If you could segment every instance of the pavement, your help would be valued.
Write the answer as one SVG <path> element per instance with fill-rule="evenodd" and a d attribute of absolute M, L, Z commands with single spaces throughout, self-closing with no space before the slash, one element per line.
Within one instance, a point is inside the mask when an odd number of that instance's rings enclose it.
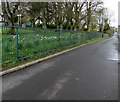
<path fill-rule="evenodd" d="M 118 94 L 119 98 L 118 96 L 119 100 L 120 102 L 120 83 L 119 85 L 120 79 L 120 70 L 118 69 Z M 119 58 L 118 63 L 118 67 L 119 69 L 120 67 L 120 39 L 118 39 L 118 60 Z"/>
<path fill-rule="evenodd" d="M 102 40 L 77 49 L 68 53 L 66 53 L 62 55 L 39 63 L 29 67 L 16 72 L 5 75 L 2 78 L 2 96 L 3 100 L 118 100 L 118 53 L 119 55 L 118 48 L 118 39 L 116 38 L 116 34 L 111 38 Z"/>

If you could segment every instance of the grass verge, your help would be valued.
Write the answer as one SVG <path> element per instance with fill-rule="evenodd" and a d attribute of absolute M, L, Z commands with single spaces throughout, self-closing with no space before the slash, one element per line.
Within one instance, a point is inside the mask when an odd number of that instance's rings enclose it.
<path fill-rule="evenodd" d="M 110 37 L 106 37 L 102 38 L 96 38 L 91 40 L 87 40 L 82 43 L 76 44 L 69 46 L 58 48 L 60 49 L 52 50 L 48 51 L 39 55 L 34 56 L 34 57 L 24 59 L 17 61 L 12 62 L 14 63 L 10 63 L 6 65 L 3 65 L 1 69 L 0 70 L 2 71 L 7 70 L 20 65 L 26 64 L 41 58 L 52 55 L 59 52 L 72 48 L 77 46 L 81 46 L 80 45 L 92 42 L 98 40 L 109 38 Z"/>

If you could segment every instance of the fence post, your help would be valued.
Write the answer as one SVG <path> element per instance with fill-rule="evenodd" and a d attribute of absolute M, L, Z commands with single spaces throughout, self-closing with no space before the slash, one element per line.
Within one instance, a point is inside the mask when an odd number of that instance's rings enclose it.
<path fill-rule="evenodd" d="M 78 32 L 80 31 L 77 31 L 76 34 L 76 44 L 78 44 Z"/>
<path fill-rule="evenodd" d="M 69 36 L 70 42 L 70 46 L 71 44 L 71 32 L 70 30 Z"/>
<path fill-rule="evenodd" d="M 59 47 L 61 47 L 60 44 L 61 46 L 60 39 L 60 32 L 58 30 L 58 37 Z"/>
<path fill-rule="evenodd" d="M 104 33 L 102 31 L 102 39 L 104 37 Z"/>
<path fill-rule="evenodd" d="M 45 38 L 44 34 L 45 36 L 45 31 L 42 32 L 44 32 L 42 37 L 43 39 L 42 38 L 43 44 L 43 50 L 41 51 L 45 51 Z"/>
<path fill-rule="evenodd" d="M 16 60 L 20 59 L 18 57 L 18 26 L 15 27 L 16 31 Z"/>

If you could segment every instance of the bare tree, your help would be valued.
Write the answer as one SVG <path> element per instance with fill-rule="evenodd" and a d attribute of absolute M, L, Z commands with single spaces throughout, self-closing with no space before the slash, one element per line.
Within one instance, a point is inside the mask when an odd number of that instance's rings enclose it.
<path fill-rule="evenodd" d="M 11 24 L 10 34 L 15 34 L 15 31 L 14 27 L 16 22 L 17 22 L 18 18 L 17 16 L 19 9 L 20 2 L 9 2 L 6 0 L 6 3 L 5 1 L 3 2 L 2 3 L 2 12 L 4 20 L 9 23 L 10 26 Z"/>

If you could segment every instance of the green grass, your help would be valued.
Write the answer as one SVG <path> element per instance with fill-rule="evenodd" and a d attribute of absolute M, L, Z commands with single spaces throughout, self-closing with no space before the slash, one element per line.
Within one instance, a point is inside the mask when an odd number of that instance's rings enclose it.
<path fill-rule="evenodd" d="M 80 45 L 81 44 L 90 42 L 96 40 L 101 39 L 101 34 L 97 32 L 79 32 L 81 31 L 73 32 L 67 31 L 57 32 L 54 30 L 49 30 L 51 29 L 44 30 L 37 28 L 32 29 L 28 28 L 30 29 L 19 29 L 18 38 L 18 50 L 19 60 L 16 60 L 16 35 L 5 34 L 4 32 L 8 32 L 6 30 L 2 32 L 4 33 L 2 36 L 2 62 L 3 70 L 5 70 L 12 67 L 23 64 L 23 63 L 33 61 L 33 60 L 47 56 L 57 52 L 62 51 L 69 48 Z"/>

